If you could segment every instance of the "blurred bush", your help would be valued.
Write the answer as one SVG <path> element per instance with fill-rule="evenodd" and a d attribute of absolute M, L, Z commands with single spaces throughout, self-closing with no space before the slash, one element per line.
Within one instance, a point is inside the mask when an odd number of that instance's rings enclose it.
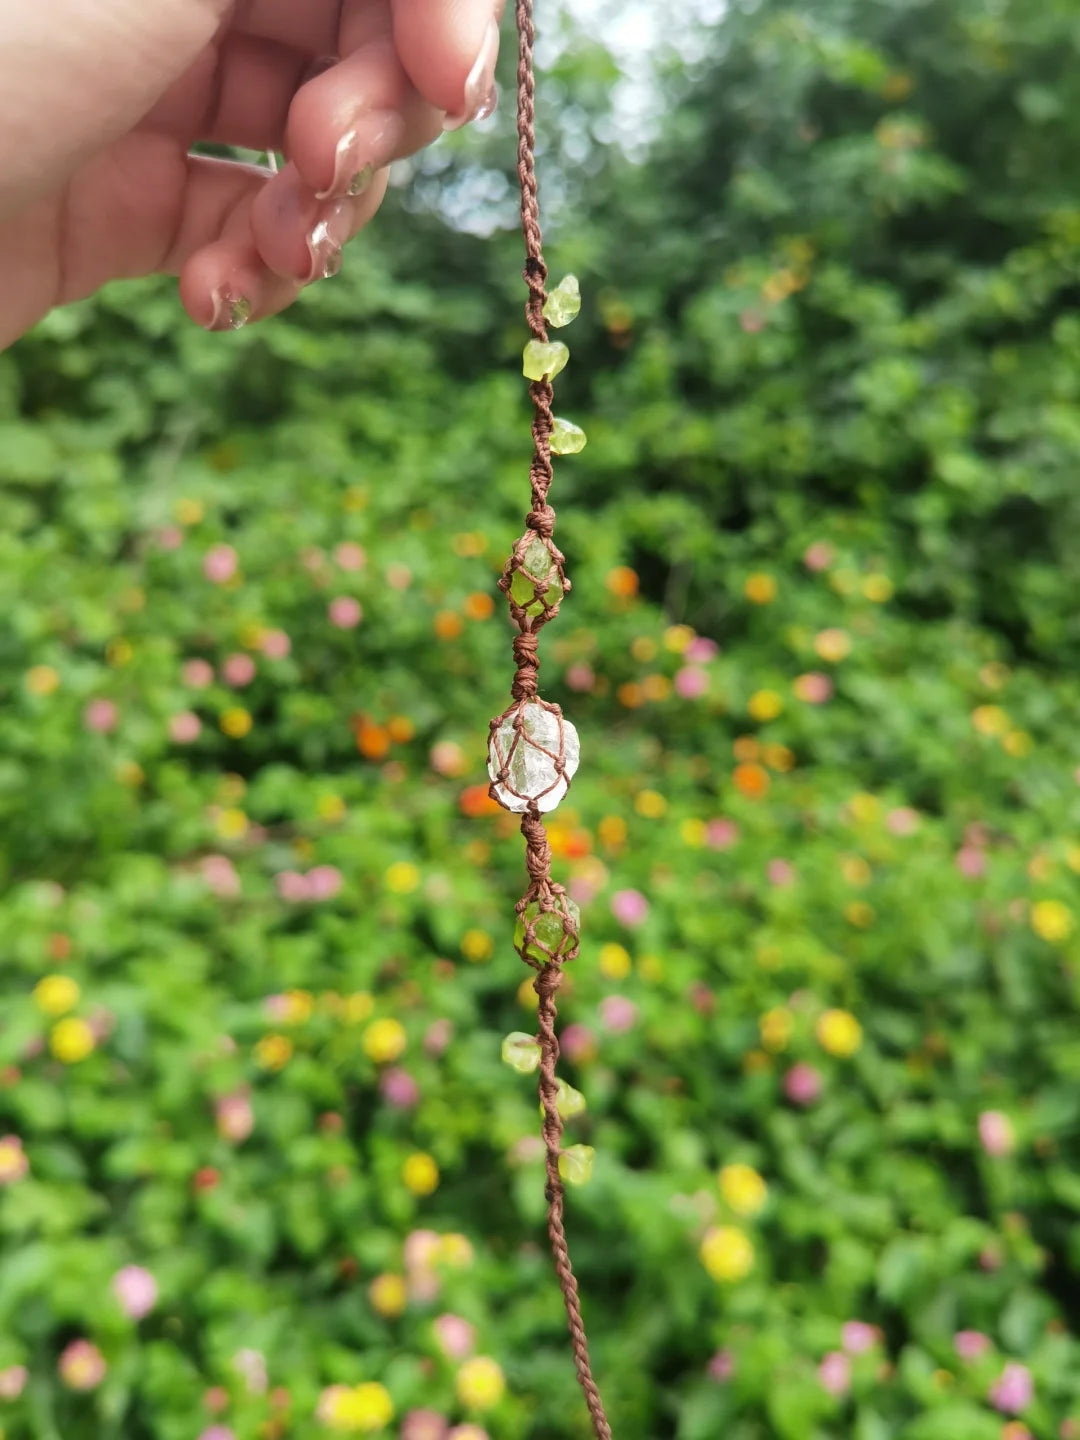
<path fill-rule="evenodd" d="M 667 119 L 644 163 L 571 142 L 602 126 L 612 63 L 584 40 L 569 43 L 543 89 L 553 267 L 581 274 L 586 300 L 557 407 L 590 433 L 585 454 L 560 463 L 556 496 L 575 589 L 547 637 L 546 686 L 582 730 L 583 766 L 551 841 L 585 915 L 584 949 L 565 994 L 566 1076 L 589 1101 L 569 1137 L 597 1148 L 594 1180 L 572 1194 L 570 1222 L 600 1374 L 618 1436 L 743 1440 L 1067 1440 L 1080 1434 L 1075 1292 L 1080 1257 L 1077 752 L 1080 166 L 1076 7 L 987 0 L 829 0 L 801 9 L 734 3 L 695 63 L 661 66 Z M 521 847 L 483 795 L 486 720 L 503 707 L 511 663 L 496 574 L 523 521 L 527 458 L 519 241 L 510 229 L 484 240 L 446 226 L 469 193 L 509 195 L 510 116 L 436 151 L 350 258 L 347 274 L 274 323 L 228 338 L 190 332 L 169 285 L 126 286 L 51 318 L 0 363 L 0 824 L 5 1007 L 0 1039 L 0 1421 L 9 1440 L 278 1440 L 387 1430 L 409 1440 L 584 1436 L 543 1234 L 535 1093 L 498 1059 L 502 1035 L 529 1027 L 528 976 L 509 947 Z"/>

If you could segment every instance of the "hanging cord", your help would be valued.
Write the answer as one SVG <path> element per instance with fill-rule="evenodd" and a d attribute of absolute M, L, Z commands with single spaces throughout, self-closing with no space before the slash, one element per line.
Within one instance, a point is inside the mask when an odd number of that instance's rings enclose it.
<path fill-rule="evenodd" d="M 521 954 L 537 971 L 534 987 L 538 996 L 539 1092 L 542 1105 L 546 1171 L 547 1226 L 558 1280 L 563 1294 L 576 1370 L 597 1440 L 611 1440 L 611 1430 L 592 1373 L 577 1284 L 569 1256 L 564 1227 L 564 1185 L 559 1166 L 563 1126 L 557 1103 L 557 1067 L 559 1056 L 556 995 L 562 980 L 564 963 L 578 955 L 578 937 L 570 927 L 565 890 L 551 879 L 551 853 L 537 800 L 531 800 L 521 822 L 531 887 L 517 908 L 527 933 Z M 543 343 L 549 339 L 543 313 L 547 269 L 543 257 L 535 163 L 535 96 L 533 0 L 515 0 L 518 35 L 518 169 L 526 259 L 524 276 L 529 292 L 525 315 L 533 338 Z M 570 588 L 563 571 L 563 557 L 552 541 L 556 515 L 547 498 L 553 477 L 551 450 L 553 388 L 548 380 L 531 381 L 534 452 L 530 470 L 532 508 L 527 518 L 528 533 L 544 544 L 556 566 L 563 595 Z M 517 671 L 512 691 L 517 706 L 537 702 L 561 720 L 559 708 L 538 700 L 538 630 L 558 611 L 558 605 L 544 600 L 542 613 L 529 624 L 524 611 L 512 603 L 512 612 L 520 630 L 513 643 Z M 541 914 L 563 913 L 564 937 L 553 949 L 536 941 L 535 920 L 529 921 L 525 908 L 533 903 Z M 509 584 L 525 553 L 522 544 L 501 585 L 509 593 Z M 561 773 L 564 741 L 560 740 L 558 756 L 552 755 L 557 773 Z M 549 957 L 540 963 L 529 958 L 538 949 Z M 541 584 L 535 591 L 540 603 Z"/>

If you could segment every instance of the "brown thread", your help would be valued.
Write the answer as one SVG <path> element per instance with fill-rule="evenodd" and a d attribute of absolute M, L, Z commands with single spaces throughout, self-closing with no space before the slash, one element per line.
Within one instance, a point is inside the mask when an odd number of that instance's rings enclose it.
<path fill-rule="evenodd" d="M 501 803 L 500 789 L 528 802 L 521 820 L 530 883 L 516 910 L 525 932 L 518 948 L 522 958 L 537 971 L 534 986 L 538 997 L 539 1093 L 542 1104 L 549 1236 L 558 1281 L 564 1299 L 575 1366 L 597 1440 L 611 1440 L 611 1430 L 592 1373 L 577 1284 L 570 1260 L 564 1228 L 565 1191 L 559 1168 L 563 1126 L 557 1103 L 558 1040 L 556 995 L 562 981 L 563 966 L 577 956 L 580 942 L 563 887 L 551 878 L 552 854 L 536 797 L 526 797 L 514 789 L 509 776 L 515 746 L 523 743 L 525 706 L 539 706 L 558 719 L 559 751 L 544 750 L 553 762 L 557 785 L 565 784 L 565 738 L 560 707 L 539 698 L 539 631 L 557 614 L 564 595 L 570 591 L 563 556 L 552 540 L 557 516 L 547 500 L 553 477 L 551 450 L 553 388 L 547 379 L 530 383 L 534 453 L 530 468 L 531 502 L 526 534 L 519 540 L 499 582 L 519 632 L 514 641 L 515 674 L 510 708 L 491 722 L 492 754 L 498 756 L 498 776 L 489 793 Z M 515 0 L 518 35 L 518 168 L 526 259 L 523 275 L 529 291 L 525 315 L 534 340 L 548 341 L 543 311 L 547 270 L 543 257 L 535 163 L 535 97 L 533 0 Z M 551 947 L 535 934 L 539 917 L 555 912 L 562 914 L 562 935 Z M 546 574 L 538 575 L 525 557 L 539 539 L 551 562 Z M 533 598 L 520 603 L 510 591 L 519 572 L 531 583 Z M 510 720 L 514 737 L 505 756 L 497 746 L 494 734 Z M 532 905 L 538 914 L 527 918 Z"/>

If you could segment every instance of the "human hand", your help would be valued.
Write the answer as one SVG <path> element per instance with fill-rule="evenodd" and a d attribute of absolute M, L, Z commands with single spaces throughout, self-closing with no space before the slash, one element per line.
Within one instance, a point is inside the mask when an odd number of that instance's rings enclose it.
<path fill-rule="evenodd" d="M 273 314 L 291 304 L 304 286 L 337 272 L 342 246 L 375 214 L 384 195 L 389 162 L 418 150 L 441 133 L 490 112 L 502 0 L 52 0 L 4 0 L 0 10 L 0 349 L 9 344 L 54 306 L 87 296 L 109 280 L 159 272 L 179 274 L 182 303 L 196 323 L 218 331 Z M 198 142 L 215 142 L 288 156 L 281 173 L 188 153 Z"/>

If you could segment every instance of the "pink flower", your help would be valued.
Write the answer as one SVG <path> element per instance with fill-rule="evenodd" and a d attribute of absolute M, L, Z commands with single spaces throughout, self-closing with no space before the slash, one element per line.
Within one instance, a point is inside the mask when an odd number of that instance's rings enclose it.
<path fill-rule="evenodd" d="M 408 589 L 412 582 L 412 573 L 408 566 L 396 563 L 387 566 L 385 574 L 386 582 L 391 588 L 400 591 Z"/>
<path fill-rule="evenodd" d="M 804 553 L 803 560 L 805 567 L 813 572 L 818 572 L 827 568 L 832 563 L 835 552 L 833 546 L 825 541 L 816 541 L 810 545 Z"/>
<path fill-rule="evenodd" d="M 980 1114 L 978 1120 L 978 1130 L 980 1141 L 986 1153 L 993 1158 L 999 1158 L 1009 1155 L 1015 1148 L 1015 1133 L 1011 1120 L 999 1111 L 987 1111 Z"/>
<path fill-rule="evenodd" d="M 233 1358 L 233 1368 L 243 1378 L 248 1394 L 264 1394 L 268 1386 L 268 1380 L 266 1360 L 262 1353 L 254 1349 L 243 1348 Z"/>
<path fill-rule="evenodd" d="M 973 1362 L 979 1359 L 991 1349 L 992 1343 L 989 1337 L 981 1332 L 970 1330 L 963 1330 L 954 1335 L 954 1345 L 957 1355 L 966 1362 Z"/>
<path fill-rule="evenodd" d="M 618 891 L 612 898 L 611 905 L 612 915 L 626 927 L 636 927 L 644 923 L 649 913 L 649 903 L 645 896 L 635 888 Z"/>
<path fill-rule="evenodd" d="M 236 1440 L 235 1433 L 232 1429 L 226 1426 L 215 1424 L 203 1431 L 199 1437 L 199 1440 Z"/>
<path fill-rule="evenodd" d="M 227 856 L 216 854 L 205 856 L 201 863 L 201 873 L 209 889 L 220 898 L 235 898 L 240 892 L 241 884 L 239 875 L 233 863 Z"/>
<path fill-rule="evenodd" d="M 595 683 L 595 673 L 592 667 L 586 663 L 580 662 L 570 666 L 566 672 L 566 684 L 572 690 L 579 693 L 588 692 L 592 689 Z"/>
<path fill-rule="evenodd" d="M 404 1244 L 404 1262 L 407 1270 L 428 1270 L 434 1267 L 440 1247 L 440 1237 L 436 1232 L 426 1229 L 418 1229 L 409 1233 Z"/>
<path fill-rule="evenodd" d="M 332 624 L 338 628 L 347 629 L 355 628 L 360 622 L 362 617 L 362 609 L 359 603 L 353 596 L 340 596 L 331 601 L 327 611 Z"/>
<path fill-rule="evenodd" d="M 816 1069 L 808 1064 L 801 1062 L 791 1067 L 784 1076 L 783 1085 L 784 1093 L 788 1100 L 797 1105 L 804 1107 L 811 1105 L 819 1098 L 822 1088 L 822 1078 Z"/>
<path fill-rule="evenodd" d="M 170 552 L 179 548 L 183 542 L 184 533 L 180 527 L 173 526 L 159 528 L 154 534 L 155 543 L 160 550 Z"/>
<path fill-rule="evenodd" d="M 251 683 L 256 673 L 256 664 L 250 655 L 243 653 L 235 653 L 228 656 L 224 662 L 222 669 L 223 678 L 228 685 L 235 687 L 243 687 Z"/>
<path fill-rule="evenodd" d="M 438 1316 L 434 1322 L 435 1337 L 440 1348 L 449 1359 L 462 1360 L 472 1353 L 475 1343 L 475 1328 L 471 1323 L 458 1315 L 446 1313 Z"/>
<path fill-rule="evenodd" d="M 596 897 L 598 888 L 593 878 L 586 875 L 575 875 L 570 878 L 568 886 L 568 892 L 571 898 L 579 907 L 583 908 L 591 904 Z"/>
<path fill-rule="evenodd" d="M 1001 1376 L 991 1388 L 989 1397 L 992 1405 L 1001 1412 L 1007 1414 L 1018 1414 L 1030 1406 L 1034 1397 L 1033 1381 L 1030 1371 L 1024 1366 L 1015 1362 L 1010 1362 L 1005 1365 Z"/>
<path fill-rule="evenodd" d="M 204 689 L 213 683 L 215 671 L 209 662 L 201 658 L 194 658 L 184 663 L 181 672 L 181 677 L 184 684 L 195 689 Z"/>
<path fill-rule="evenodd" d="M 18 1399 L 24 1389 L 28 1376 L 27 1368 L 19 1364 L 0 1371 L 0 1399 L 11 1401 Z"/>
<path fill-rule="evenodd" d="M 638 1016 L 638 1006 L 631 1000 L 622 996 L 613 995 L 606 997 L 601 1001 L 599 1009 L 602 1023 L 608 1031 L 615 1034 L 624 1033 L 635 1026 Z"/>
<path fill-rule="evenodd" d="M 865 1353 L 874 1347 L 881 1336 L 878 1327 L 858 1320 L 853 1320 L 845 1323 L 842 1329 L 842 1347 L 849 1354 L 856 1355 Z"/>
<path fill-rule="evenodd" d="M 317 575 L 324 567 L 326 563 L 325 553 L 318 547 L 312 546 L 306 546 L 301 552 L 301 563 L 310 574 Z"/>
<path fill-rule="evenodd" d="M 721 850 L 729 848 L 736 844 L 740 836 L 739 828 L 734 821 L 724 818 L 717 818 L 708 823 L 706 830 L 706 841 L 709 847 L 717 850 Z"/>
<path fill-rule="evenodd" d="M 701 697 L 708 690 L 709 680 L 707 671 L 697 665 L 686 665 L 679 669 L 674 676 L 674 689 L 681 698 L 692 699 Z"/>
<path fill-rule="evenodd" d="M 478 1425 L 471 1423 L 466 1423 L 452 1428 L 446 1440 L 489 1440 L 488 1432 Z"/>
<path fill-rule="evenodd" d="M 394 1109 L 411 1109 L 420 1101 L 420 1089 L 414 1077 L 403 1069 L 395 1067 L 386 1070 L 380 1078 L 379 1087 L 384 1100 Z"/>
<path fill-rule="evenodd" d="M 343 879 L 341 871 L 336 867 L 328 865 L 319 865 L 309 871 L 306 877 L 307 888 L 309 898 L 315 901 L 323 901 L 331 899 L 338 894 L 342 887 Z"/>
<path fill-rule="evenodd" d="M 105 1359 L 98 1348 L 91 1342 L 85 1339 L 79 1339 L 70 1343 L 59 1356 L 58 1369 L 62 1381 L 70 1389 L 83 1392 L 95 1389 L 105 1377 L 107 1370 Z"/>
<path fill-rule="evenodd" d="M 974 879 L 982 875 L 986 869 L 986 857 L 983 851 L 969 846 L 964 846 L 957 853 L 955 859 L 956 868 L 964 877 Z"/>
<path fill-rule="evenodd" d="M 735 1360 L 731 1350 L 721 1349 L 712 1356 L 709 1362 L 707 1372 L 710 1378 L 719 1383 L 724 1383 L 731 1378 L 735 1370 Z"/>
<path fill-rule="evenodd" d="M 797 678 L 794 689 L 798 698 L 808 704 L 818 705 L 828 703 L 834 692 L 834 684 L 829 676 L 821 672 L 807 672 Z"/>
<path fill-rule="evenodd" d="M 766 321 L 759 312 L 749 309 L 740 312 L 738 323 L 742 331 L 747 334 L 757 334 L 765 328 Z"/>
<path fill-rule="evenodd" d="M 818 1368 L 818 1377 L 823 1388 L 831 1395 L 838 1398 L 846 1394 L 850 1387 L 851 1379 L 851 1359 L 841 1351 L 835 1351 L 825 1355 Z"/>
<path fill-rule="evenodd" d="M 453 1024 L 449 1019 L 441 1018 L 432 1022 L 425 1033 L 423 1040 L 423 1047 L 426 1053 L 435 1057 L 440 1056 L 448 1046 L 453 1035 Z"/>
<path fill-rule="evenodd" d="M 788 860 L 778 858 L 770 861 L 767 867 L 767 877 L 770 884 L 779 887 L 787 886 L 795 882 L 797 874 L 793 865 Z"/>
<path fill-rule="evenodd" d="M 130 1264 L 117 1272 L 112 1281 L 113 1292 L 125 1314 L 133 1320 L 141 1320 L 154 1309 L 158 1298 L 158 1285 L 153 1275 L 143 1267 Z"/>
<path fill-rule="evenodd" d="M 403 1419 L 400 1432 L 400 1440 L 445 1440 L 448 1427 L 445 1417 L 434 1411 L 417 1409 L 407 1413 Z"/>
<path fill-rule="evenodd" d="M 561 1036 L 561 1049 L 571 1061 L 581 1064 L 596 1057 L 597 1051 L 596 1039 L 592 1031 L 583 1024 L 576 1022 L 567 1026 Z"/>
<path fill-rule="evenodd" d="M 212 1414 L 219 1414 L 228 1408 L 229 1400 L 228 1390 L 221 1386 L 214 1386 L 203 1393 L 203 1406 Z"/>
<path fill-rule="evenodd" d="M 100 698 L 90 702 L 85 709 L 83 718 L 85 727 L 92 732 L 103 733 L 109 733 L 115 729 L 119 718 L 118 708 L 112 700 Z"/>
<path fill-rule="evenodd" d="M 918 812 L 910 807 L 900 807 L 891 811 L 886 818 L 886 825 L 891 832 L 898 835 L 910 835 L 918 828 L 920 817 Z"/>
<path fill-rule="evenodd" d="M 508 1153 L 508 1157 L 511 1163 L 517 1165 L 526 1165 L 539 1162 L 544 1158 L 545 1150 L 544 1141 L 537 1135 L 523 1135 L 516 1140 Z"/>
<path fill-rule="evenodd" d="M 460 745 L 453 741 L 439 741 L 433 745 L 430 754 L 430 764 L 436 772 L 448 777 L 455 777 L 462 774 L 467 764 L 464 753 Z"/>
<path fill-rule="evenodd" d="M 303 903 L 309 899 L 308 878 L 304 875 L 295 871 L 283 871 L 275 875 L 274 881 L 279 897 L 288 903 Z"/>
<path fill-rule="evenodd" d="M 696 636 L 689 644 L 684 653 L 684 658 L 688 663 L 699 664 L 707 663 L 716 657 L 720 652 L 718 643 L 708 637 Z"/>
<path fill-rule="evenodd" d="M 268 1020 L 277 1023 L 287 1023 L 292 1011 L 292 1007 L 289 996 L 283 994 L 273 994 L 265 998 L 263 1002 L 263 1010 Z"/>
<path fill-rule="evenodd" d="M 355 572 L 363 569 L 366 563 L 366 554 L 362 547 L 354 542 L 344 541 L 337 546 L 334 552 L 334 558 L 339 567 L 348 572 Z"/>
<path fill-rule="evenodd" d="M 168 725 L 169 737 L 177 744 L 189 744 L 197 740 L 201 732 L 202 725 L 198 716 L 193 711 L 183 711 L 171 717 Z"/>
<path fill-rule="evenodd" d="M 243 1143 L 251 1134 L 254 1128 L 255 1120 L 254 1113 L 249 1096 L 246 1091 L 240 1090 L 219 1097 L 215 1105 L 215 1117 L 218 1133 L 224 1139 L 235 1144 Z"/>
<path fill-rule="evenodd" d="M 260 644 L 261 651 L 267 658 L 276 660 L 286 658 L 291 650 L 291 639 L 285 631 L 280 629 L 272 629 L 263 633 Z"/>
<path fill-rule="evenodd" d="M 225 584 L 236 575 L 238 567 L 238 554 L 232 546 L 225 544 L 220 544 L 211 548 L 204 557 L 203 570 L 207 579 L 216 584 Z"/>

